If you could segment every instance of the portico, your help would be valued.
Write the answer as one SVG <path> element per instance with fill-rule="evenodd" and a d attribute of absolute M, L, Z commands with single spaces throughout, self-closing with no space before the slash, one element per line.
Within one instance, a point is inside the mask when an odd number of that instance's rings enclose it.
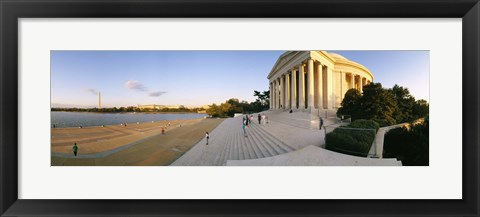
<path fill-rule="evenodd" d="M 349 60 L 344 57 L 334 53 L 329 53 L 325 51 L 288 51 L 281 55 L 275 64 L 268 76 L 270 83 L 270 109 L 276 109 L 313 112 L 321 110 L 335 110 L 339 107 L 344 96 L 348 89 L 354 88 L 362 92 L 363 86 L 373 81 L 373 75 L 367 68 L 355 62 Z"/>

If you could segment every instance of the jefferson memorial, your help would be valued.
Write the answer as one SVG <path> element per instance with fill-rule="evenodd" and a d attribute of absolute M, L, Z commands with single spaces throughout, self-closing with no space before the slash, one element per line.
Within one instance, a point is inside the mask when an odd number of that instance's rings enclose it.
<path fill-rule="evenodd" d="M 314 113 L 327 110 L 335 110 L 340 107 L 344 96 L 348 89 L 354 88 L 362 92 L 363 86 L 372 82 L 374 77 L 372 73 L 367 68 L 360 64 L 347 59 L 339 54 L 322 51 L 287 51 L 279 57 L 268 76 L 269 81 L 270 99 L 270 109 L 275 110 L 285 110 L 302 111 Z"/>

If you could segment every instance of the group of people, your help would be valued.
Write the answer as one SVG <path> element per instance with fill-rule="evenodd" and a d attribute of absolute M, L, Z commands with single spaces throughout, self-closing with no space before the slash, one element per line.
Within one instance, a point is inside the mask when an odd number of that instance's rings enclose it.
<path fill-rule="evenodd" d="M 242 123 L 243 123 L 242 127 L 244 134 L 245 137 L 247 137 L 247 133 L 246 129 L 248 129 L 250 123 L 252 123 L 253 119 L 253 115 L 250 114 L 249 116 L 248 114 L 242 117 Z M 258 121 L 259 125 L 261 124 L 266 125 L 264 124 L 268 124 L 268 117 L 264 114 L 260 114 L 259 112 L 258 117 Z"/>
<path fill-rule="evenodd" d="M 264 124 L 262 125 L 268 124 L 268 116 L 264 115 L 266 114 L 260 114 L 259 112 L 258 116 L 258 120 L 259 124 Z"/>

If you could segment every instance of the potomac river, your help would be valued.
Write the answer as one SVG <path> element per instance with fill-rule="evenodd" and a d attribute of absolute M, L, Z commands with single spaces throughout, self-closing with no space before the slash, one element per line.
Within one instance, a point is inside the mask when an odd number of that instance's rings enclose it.
<path fill-rule="evenodd" d="M 58 128 L 85 126 L 117 125 L 123 123 L 130 123 L 158 121 L 165 120 L 178 120 L 195 119 L 204 117 L 208 116 L 207 114 L 189 113 L 104 113 L 82 112 L 51 112 L 51 124 Z"/>

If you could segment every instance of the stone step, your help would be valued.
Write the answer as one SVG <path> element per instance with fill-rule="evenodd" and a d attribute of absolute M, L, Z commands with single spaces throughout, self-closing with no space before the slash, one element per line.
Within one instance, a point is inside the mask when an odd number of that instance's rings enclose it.
<path fill-rule="evenodd" d="M 258 135 L 261 139 L 265 141 L 265 143 L 269 145 L 271 148 L 275 150 L 276 154 L 276 155 L 285 153 L 286 152 L 279 148 L 278 141 L 274 141 L 270 139 L 266 136 L 264 135 L 263 130 L 258 127 L 259 128 L 255 130 Z"/>
<path fill-rule="evenodd" d="M 222 150 L 220 154 L 218 156 L 216 162 L 215 160 L 215 165 L 224 165 L 226 163 L 226 159 L 225 159 L 228 152 L 228 150 L 230 146 L 233 141 L 233 137 L 230 136 L 225 139 L 226 142 L 224 144 L 220 144 L 218 145 L 222 145 Z"/>
<path fill-rule="evenodd" d="M 233 159 L 239 160 L 240 158 L 240 153 L 239 148 L 240 150 L 240 144 L 237 142 L 235 142 L 233 147 L 234 147 L 232 151 L 233 153 Z"/>
<path fill-rule="evenodd" d="M 274 149 L 277 153 L 283 153 L 276 147 L 274 146 L 277 146 L 276 142 L 278 141 L 273 141 L 269 139 L 269 138 L 265 136 L 264 129 L 262 129 L 262 126 L 255 125 L 253 128 L 253 129 L 257 135 L 257 137 L 264 141 L 265 144 L 267 144 Z"/>
<path fill-rule="evenodd" d="M 264 137 L 270 140 L 271 141 L 275 144 L 279 146 L 280 148 L 284 150 L 284 152 L 289 152 L 295 150 L 295 149 L 284 142 L 275 137 L 262 126 L 259 126 L 259 132 L 264 135 Z"/>
<path fill-rule="evenodd" d="M 247 155 L 244 145 L 242 143 L 238 142 L 238 147 L 237 151 L 239 152 L 239 156 L 240 160 L 244 160 L 247 159 Z"/>
<path fill-rule="evenodd" d="M 251 155 L 253 159 L 265 157 L 264 156 L 262 152 L 259 147 L 255 143 L 249 142 L 249 146 L 247 147 L 251 148 L 249 150 L 251 151 Z"/>
<path fill-rule="evenodd" d="M 257 135 L 251 127 L 250 132 L 252 139 L 252 141 L 255 145 L 261 151 L 262 155 L 262 157 L 267 157 L 274 156 L 275 154 L 265 142 L 265 141 L 257 137 Z"/>
<path fill-rule="evenodd" d="M 264 157 L 261 151 L 258 147 L 253 140 L 252 134 L 250 133 L 248 137 L 245 138 L 248 149 L 249 147 L 249 152 L 252 160 L 253 159 Z M 243 134 L 243 129 L 242 132 Z"/>
<path fill-rule="evenodd" d="M 249 132 L 252 136 L 252 141 L 260 147 L 262 147 L 267 151 L 268 155 L 268 156 L 272 156 L 277 155 L 277 153 L 274 148 L 272 148 L 270 144 L 268 144 L 265 140 L 260 138 L 257 136 L 257 132 L 252 128 L 249 129 Z"/>
<path fill-rule="evenodd" d="M 254 144 L 253 144 L 249 142 L 248 143 L 245 137 L 242 140 L 241 138 L 241 143 L 244 148 L 245 148 L 247 155 L 248 153 L 248 158 L 245 159 L 253 159 L 257 158 L 255 153 L 253 149 Z M 242 128 L 241 133 L 243 133 L 243 129 Z"/>

